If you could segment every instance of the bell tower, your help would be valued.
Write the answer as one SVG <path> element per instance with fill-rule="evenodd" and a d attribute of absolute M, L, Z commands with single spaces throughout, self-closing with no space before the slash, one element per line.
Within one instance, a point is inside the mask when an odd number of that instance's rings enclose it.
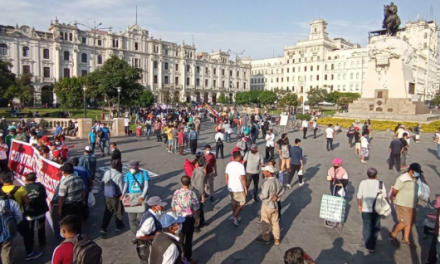
<path fill-rule="evenodd" d="M 309 40 L 325 39 L 328 38 L 327 27 L 328 23 L 324 20 L 322 19 L 318 19 L 320 20 L 313 20 L 310 24 L 310 29 Z"/>

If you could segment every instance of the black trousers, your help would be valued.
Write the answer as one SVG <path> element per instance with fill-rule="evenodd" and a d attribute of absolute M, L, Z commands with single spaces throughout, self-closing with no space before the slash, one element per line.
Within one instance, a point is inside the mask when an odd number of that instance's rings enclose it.
<path fill-rule="evenodd" d="M 287 184 L 289 184 L 290 185 L 295 174 L 296 173 L 300 170 L 301 166 L 302 165 L 298 165 L 290 164 L 290 171 L 288 180 Z M 302 183 L 303 177 L 302 175 L 298 175 L 299 183 Z"/>
<path fill-rule="evenodd" d="M 190 261 L 192 257 L 192 247 L 193 237 L 195 226 L 194 228 L 195 222 L 195 218 L 192 216 L 187 216 L 182 224 L 182 229 L 179 235 L 179 243 L 182 249 L 183 249 L 184 256 L 188 262 L 189 261 Z"/>
<path fill-rule="evenodd" d="M 400 171 L 401 165 L 401 154 L 399 153 L 397 154 L 390 154 L 389 161 L 389 169 L 391 170 L 393 169 L 394 163 L 396 163 L 397 169 L 397 171 Z"/>
<path fill-rule="evenodd" d="M 326 144 L 327 150 L 333 149 L 333 138 L 328 138 L 326 139 L 327 143 Z"/>
<path fill-rule="evenodd" d="M 81 219 L 82 213 L 83 208 L 82 210 L 83 205 L 82 202 L 72 202 L 74 203 L 67 204 L 63 204 L 62 210 L 61 219 L 65 218 L 68 215 L 73 215 L 77 216 L 78 220 L 80 221 L 79 226 L 79 232 L 77 233 L 81 233 L 81 229 L 82 217 Z"/>
<path fill-rule="evenodd" d="M 317 128 L 315 128 L 313 129 L 314 137 L 315 139 L 316 137 Z"/>
<path fill-rule="evenodd" d="M 115 214 L 115 218 L 116 228 L 120 229 L 124 226 L 123 221 L 123 206 L 121 201 L 120 200 L 120 196 L 118 197 L 105 197 L 105 205 L 106 207 L 104 213 L 102 222 L 101 229 L 106 230 L 108 226 L 113 215 L 114 214 Z"/>
<path fill-rule="evenodd" d="M 199 227 L 203 227 L 205 222 L 204 211 L 204 204 L 200 202 L 200 223 Z"/>
<path fill-rule="evenodd" d="M 262 129 L 262 138 L 264 139 L 266 136 L 266 132 L 267 130 L 263 128 Z"/>
<path fill-rule="evenodd" d="M 87 205 L 83 205 L 82 208 L 82 215 L 84 220 L 88 220 L 89 218 L 89 208 L 87 203 L 85 204 Z M 90 192 L 86 192 L 86 193 L 85 197 L 86 201 L 88 201 L 89 195 Z"/>
<path fill-rule="evenodd" d="M 221 154 L 221 157 L 223 160 L 224 156 L 224 145 L 222 144 L 218 145 L 217 143 L 216 146 L 216 157 L 218 160 L 218 156 L 219 150 Z"/>
<path fill-rule="evenodd" d="M 29 226 L 29 221 L 24 218 L 19 224 L 18 222 L 17 229 L 18 233 L 23 237 L 23 240 L 25 248 L 26 254 L 28 254 L 32 253 L 33 249 L 33 240 L 31 240 L 31 232 Z"/>
<path fill-rule="evenodd" d="M 31 242 L 34 243 L 35 226 L 37 227 L 38 237 L 38 239 L 40 246 L 46 244 L 45 225 L 45 217 L 43 217 L 36 220 L 31 220 L 29 221 L 30 235 Z"/>
<path fill-rule="evenodd" d="M 256 174 L 246 173 L 246 182 L 248 190 L 251 183 L 253 180 L 254 186 L 253 193 L 253 197 L 256 198 L 258 194 L 259 177 L 259 173 Z"/>
<path fill-rule="evenodd" d="M 0 168 L 1 172 L 4 172 L 9 171 L 8 164 L 8 159 L 3 159 L 5 160 L 0 160 Z"/>
<path fill-rule="evenodd" d="M 305 139 L 307 134 L 307 128 L 303 127 L 303 139 Z"/>
<path fill-rule="evenodd" d="M 197 146 L 197 140 L 190 140 L 190 144 L 191 154 L 195 155 L 196 154 Z"/>
<path fill-rule="evenodd" d="M 273 159 L 274 157 L 274 147 L 267 147 L 266 145 L 266 159 Z"/>

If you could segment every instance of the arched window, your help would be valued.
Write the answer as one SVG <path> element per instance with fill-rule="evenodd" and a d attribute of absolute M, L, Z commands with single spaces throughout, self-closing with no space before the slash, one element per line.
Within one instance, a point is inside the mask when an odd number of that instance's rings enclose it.
<path fill-rule="evenodd" d="M 23 52 L 23 57 L 28 57 L 29 55 L 29 47 L 25 46 L 25 48 L 24 46 L 22 50 Z"/>
<path fill-rule="evenodd" d="M 8 49 L 7 45 L 3 43 L 1 43 L 0 46 L 0 55 L 7 55 Z"/>
<path fill-rule="evenodd" d="M 334 64 L 331 64 L 331 70 L 334 70 Z"/>
<path fill-rule="evenodd" d="M 102 64 L 102 56 L 100 55 L 98 55 L 97 59 L 97 63 L 100 64 Z"/>
<path fill-rule="evenodd" d="M 69 51 L 64 51 L 64 59 L 65 61 L 69 61 L 70 59 L 70 55 Z"/>
<path fill-rule="evenodd" d="M 82 53 L 81 56 L 81 62 L 83 63 L 87 63 L 87 54 L 86 53 Z"/>

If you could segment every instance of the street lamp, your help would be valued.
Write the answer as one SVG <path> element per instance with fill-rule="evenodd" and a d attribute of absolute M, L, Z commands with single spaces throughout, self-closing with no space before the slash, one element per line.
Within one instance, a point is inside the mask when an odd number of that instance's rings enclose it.
<path fill-rule="evenodd" d="M 83 84 L 82 89 L 83 89 L 84 105 L 84 118 L 87 118 L 87 107 L 86 96 L 86 92 L 87 88 L 85 84 Z"/>
<path fill-rule="evenodd" d="M 112 28 L 113 27 L 105 28 L 100 28 L 98 27 L 102 25 L 102 23 L 98 23 L 96 26 L 96 21 L 94 21 L 94 25 L 93 27 L 80 23 L 79 24 L 76 20 L 75 23 L 75 24 L 83 26 L 92 30 L 93 32 L 93 69 L 94 71 L 96 68 L 96 31 L 99 30 L 111 30 Z"/>
<path fill-rule="evenodd" d="M 120 97 L 121 87 L 117 87 L 118 95 L 118 118 L 120 118 Z"/>

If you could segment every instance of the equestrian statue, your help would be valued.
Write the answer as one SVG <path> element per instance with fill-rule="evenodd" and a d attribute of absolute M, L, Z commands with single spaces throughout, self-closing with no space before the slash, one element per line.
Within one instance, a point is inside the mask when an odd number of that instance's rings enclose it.
<path fill-rule="evenodd" d="M 397 16 L 398 9 L 396 5 L 392 2 L 390 3 L 392 4 L 384 6 L 384 13 L 383 28 L 386 29 L 386 34 L 389 36 L 396 36 L 397 31 L 401 23 L 401 21 L 398 15 Z"/>

